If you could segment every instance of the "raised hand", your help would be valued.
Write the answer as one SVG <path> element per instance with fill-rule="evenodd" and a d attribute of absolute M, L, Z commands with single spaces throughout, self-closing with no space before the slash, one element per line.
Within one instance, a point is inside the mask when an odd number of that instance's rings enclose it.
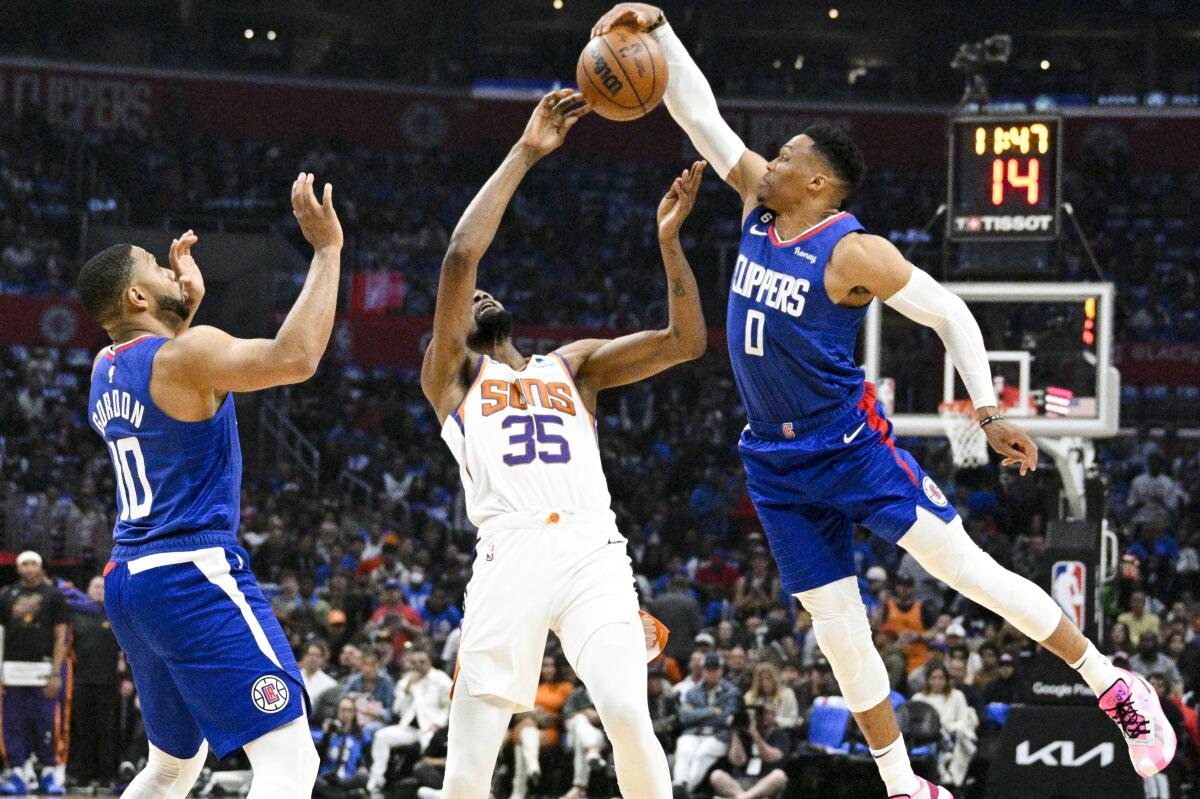
<path fill-rule="evenodd" d="M 639 31 L 644 30 L 654 24 L 662 15 L 661 9 L 651 4 L 631 2 L 624 2 L 616 5 L 602 16 L 593 27 L 591 34 L 593 38 L 603 34 L 615 27 L 629 27 Z"/>
<path fill-rule="evenodd" d="M 307 241 L 317 250 L 332 248 L 340 250 L 343 244 L 343 233 L 332 200 L 332 185 L 325 183 L 322 201 L 318 202 L 313 190 L 314 176 L 310 173 L 300 173 L 292 185 L 291 200 L 294 214 Z"/>
<path fill-rule="evenodd" d="M 1038 448 L 1025 431 L 1016 424 L 1004 419 L 991 422 L 983 428 L 988 442 L 992 449 L 1003 456 L 1002 466 L 1020 464 L 1020 475 L 1024 476 L 1028 471 L 1036 471 L 1037 465 Z"/>
<path fill-rule="evenodd" d="M 202 275 L 191 253 L 191 247 L 199 241 L 194 231 L 189 230 L 172 241 L 169 253 L 169 263 L 184 291 L 184 300 L 190 311 L 194 313 L 204 297 L 205 287 Z"/>
<path fill-rule="evenodd" d="M 580 93 L 571 89 L 561 89 L 546 94 L 538 103 L 518 143 L 532 152 L 540 158 L 561 146 L 567 133 L 581 117 L 587 114 L 591 109 Z"/>
<path fill-rule="evenodd" d="M 658 232 L 661 239 L 677 235 L 683 222 L 693 209 L 704 169 L 708 163 L 704 159 L 693 163 L 689 169 L 685 169 L 674 181 L 671 187 L 661 201 L 657 211 Z"/>

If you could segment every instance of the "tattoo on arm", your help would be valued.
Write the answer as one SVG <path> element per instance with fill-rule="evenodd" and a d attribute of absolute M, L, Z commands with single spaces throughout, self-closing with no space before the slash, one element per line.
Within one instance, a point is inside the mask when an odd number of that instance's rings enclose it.
<path fill-rule="evenodd" d="M 686 295 L 686 290 L 681 279 L 677 278 L 673 282 L 672 288 L 674 296 L 681 297 Z"/>

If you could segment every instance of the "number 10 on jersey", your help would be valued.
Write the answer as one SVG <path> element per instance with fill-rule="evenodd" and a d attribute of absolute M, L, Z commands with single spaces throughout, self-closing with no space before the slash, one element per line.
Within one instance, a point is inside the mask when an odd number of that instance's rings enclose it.
<path fill-rule="evenodd" d="M 140 519 L 149 515 L 153 501 L 153 493 L 146 474 L 145 462 L 138 438 L 131 436 L 107 443 L 116 471 L 116 480 L 120 503 L 120 520 Z"/>

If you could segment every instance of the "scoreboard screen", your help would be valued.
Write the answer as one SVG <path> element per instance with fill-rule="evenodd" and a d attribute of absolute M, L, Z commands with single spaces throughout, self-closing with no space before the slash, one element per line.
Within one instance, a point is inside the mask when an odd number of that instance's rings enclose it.
<path fill-rule="evenodd" d="M 1042 240 L 1058 238 L 1060 228 L 1061 118 L 1024 116 L 952 117 L 949 136 L 948 237 L 953 241 Z"/>

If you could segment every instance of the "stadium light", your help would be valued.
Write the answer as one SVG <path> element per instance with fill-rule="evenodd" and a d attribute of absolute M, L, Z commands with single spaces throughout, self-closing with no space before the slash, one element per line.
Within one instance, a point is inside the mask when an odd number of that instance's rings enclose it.
<path fill-rule="evenodd" d="M 1049 60 L 1043 59 L 1040 63 L 1040 68 L 1044 71 L 1049 70 L 1051 66 Z"/>
<path fill-rule="evenodd" d="M 267 39 L 270 41 L 275 41 L 277 38 L 277 33 L 273 30 L 269 30 L 266 35 Z"/>
<path fill-rule="evenodd" d="M 561 10 L 564 6 L 563 0 L 553 0 L 552 6 L 556 10 Z"/>
<path fill-rule="evenodd" d="M 803 54 L 798 54 L 793 63 L 793 68 L 796 70 L 800 70 L 803 68 L 805 59 Z"/>
<path fill-rule="evenodd" d="M 835 20 L 839 18 L 840 14 L 839 10 L 835 7 L 831 7 L 828 12 L 828 15 L 831 20 Z"/>
<path fill-rule="evenodd" d="M 249 40 L 254 38 L 255 33 L 253 29 L 247 28 L 244 32 L 244 38 Z"/>

